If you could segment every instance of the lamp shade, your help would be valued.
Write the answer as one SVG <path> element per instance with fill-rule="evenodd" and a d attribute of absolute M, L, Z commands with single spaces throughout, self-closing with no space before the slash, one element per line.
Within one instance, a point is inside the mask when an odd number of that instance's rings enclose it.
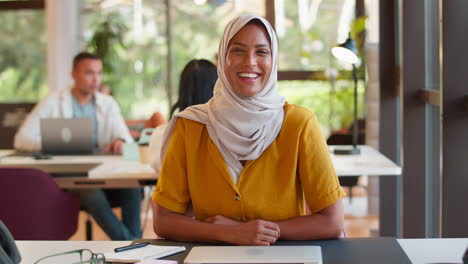
<path fill-rule="evenodd" d="M 356 47 L 356 43 L 355 40 L 351 39 L 351 37 L 347 37 L 349 38 L 343 43 L 337 46 L 332 48 L 331 52 L 336 58 L 340 60 L 348 63 L 355 64 L 359 62 L 358 52 Z"/>

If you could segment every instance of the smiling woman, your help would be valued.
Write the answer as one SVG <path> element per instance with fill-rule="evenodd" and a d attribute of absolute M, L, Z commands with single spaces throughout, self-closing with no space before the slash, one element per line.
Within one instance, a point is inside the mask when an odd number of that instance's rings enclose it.
<path fill-rule="evenodd" d="M 253 96 L 259 93 L 265 87 L 266 83 L 269 78 L 272 67 L 273 61 L 272 61 L 270 40 L 263 24 L 257 20 L 252 20 L 233 37 L 229 43 L 226 59 L 225 73 L 229 82 L 239 96 Z M 253 38 L 249 36 L 255 36 Z"/>
<path fill-rule="evenodd" d="M 307 110 L 285 103 L 285 99 L 276 92 L 278 51 L 276 36 L 270 24 L 261 16 L 246 15 L 235 18 L 227 25 L 219 47 L 218 76 L 213 97 L 207 104 L 191 106 L 174 116 L 167 128 L 162 149 L 162 167 L 153 197 L 154 229 L 159 236 L 182 241 L 221 242 L 242 245 L 272 245 L 279 239 L 302 240 L 336 238 L 340 235 L 343 223 L 343 210 L 341 199 L 344 195 L 335 173 L 326 144 L 315 115 Z M 306 216 L 305 204 L 310 208 L 311 214 Z"/>

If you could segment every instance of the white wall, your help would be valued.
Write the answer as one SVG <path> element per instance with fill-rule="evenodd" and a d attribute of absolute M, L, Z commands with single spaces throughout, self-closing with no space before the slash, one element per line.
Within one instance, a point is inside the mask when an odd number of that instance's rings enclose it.
<path fill-rule="evenodd" d="M 47 32 L 48 44 L 47 51 L 48 83 L 49 91 L 52 91 L 70 86 L 72 83 L 72 79 L 70 75 L 73 57 L 79 52 L 79 7 L 80 1 L 76 0 L 46 0 L 47 28 Z"/>

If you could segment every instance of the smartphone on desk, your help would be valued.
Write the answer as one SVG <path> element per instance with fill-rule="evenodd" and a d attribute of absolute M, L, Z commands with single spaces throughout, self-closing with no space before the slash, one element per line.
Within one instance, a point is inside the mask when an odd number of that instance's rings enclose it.
<path fill-rule="evenodd" d="M 15 150 L 13 153 L 5 157 L 31 157 L 35 159 L 36 160 L 52 159 L 53 156 L 49 154 L 47 154 L 40 152 L 31 152 L 27 151 Z"/>
<path fill-rule="evenodd" d="M 20 262 L 21 258 L 17 247 L 11 234 L 7 228 L 0 219 L 0 263 L 5 264 L 17 264 Z"/>
<path fill-rule="evenodd" d="M 52 155 L 48 154 L 40 153 L 36 153 L 34 154 L 33 155 L 34 159 L 39 160 L 45 160 L 52 159 Z"/>

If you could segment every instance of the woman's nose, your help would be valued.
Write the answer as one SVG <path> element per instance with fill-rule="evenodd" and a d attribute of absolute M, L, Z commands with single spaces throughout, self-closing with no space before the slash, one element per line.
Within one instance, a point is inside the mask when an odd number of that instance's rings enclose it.
<path fill-rule="evenodd" d="M 247 53 L 245 57 L 245 64 L 249 66 L 255 66 L 257 63 L 257 59 L 255 55 L 255 53 Z"/>

